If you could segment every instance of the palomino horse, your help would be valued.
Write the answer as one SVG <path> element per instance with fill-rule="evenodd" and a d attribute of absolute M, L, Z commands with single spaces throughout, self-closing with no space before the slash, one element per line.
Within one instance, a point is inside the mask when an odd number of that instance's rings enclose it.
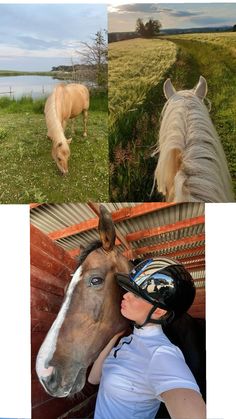
<path fill-rule="evenodd" d="M 164 93 L 167 100 L 162 112 L 162 118 L 159 137 L 159 144 L 154 154 L 159 154 L 158 163 L 155 172 L 155 181 L 157 185 L 158 191 L 164 194 L 167 201 L 181 202 L 186 201 L 221 202 L 230 202 L 234 201 L 231 180 L 224 152 L 219 138 L 210 118 L 207 108 L 203 102 L 207 92 L 207 83 L 204 77 L 200 76 L 197 86 L 191 90 L 175 91 L 170 79 L 167 79 L 164 84 Z"/>
<path fill-rule="evenodd" d="M 44 111 L 48 130 L 47 136 L 52 139 L 52 156 L 62 174 L 66 174 L 68 171 L 68 161 L 70 154 L 70 150 L 69 145 L 72 139 L 66 139 L 64 133 L 67 121 L 72 118 L 74 118 L 82 112 L 83 113 L 84 129 L 83 137 L 87 137 L 87 122 L 89 103 L 89 94 L 88 90 L 85 86 L 78 84 L 72 83 L 70 84 L 60 84 L 55 87 L 52 93 L 48 98 L 46 102 Z"/>
<path fill-rule="evenodd" d="M 81 390 L 85 385 L 87 367 L 92 364 L 100 352 L 115 334 L 127 328 L 128 322 L 120 313 L 120 305 L 122 297 L 122 290 L 117 284 L 114 277 L 115 271 L 128 272 L 130 268 L 128 260 L 115 250 L 115 229 L 111 218 L 105 207 L 101 206 L 100 212 L 99 229 L 101 241 L 95 242 L 82 252 L 79 262 L 79 266 L 72 278 L 67 290 L 62 306 L 55 321 L 51 327 L 38 353 L 36 364 L 36 370 L 40 381 L 47 392 L 51 395 L 57 397 L 65 397 Z"/>
<path fill-rule="evenodd" d="M 46 391 L 54 397 L 65 397 L 80 391 L 84 386 L 86 378 L 86 369 L 91 365 L 108 342 L 116 333 L 129 328 L 129 323 L 120 313 L 120 304 L 123 292 L 117 285 L 114 276 L 116 272 L 129 272 L 131 268 L 127 259 L 117 252 L 115 248 L 115 229 L 110 215 L 102 205 L 100 211 L 99 229 L 101 241 L 94 242 L 81 253 L 79 265 L 68 286 L 62 306 L 39 351 L 36 363 L 36 370 L 40 381 Z M 179 346 L 204 395 L 205 375 L 204 363 L 205 359 L 204 329 L 198 324 L 198 320 L 186 314 L 180 319 L 176 319 L 172 324 L 165 326 L 164 331 L 173 343 Z"/>

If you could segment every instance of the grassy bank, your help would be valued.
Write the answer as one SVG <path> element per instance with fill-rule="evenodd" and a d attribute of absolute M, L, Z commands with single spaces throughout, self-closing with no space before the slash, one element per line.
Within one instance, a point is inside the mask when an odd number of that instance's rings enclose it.
<path fill-rule="evenodd" d="M 91 105 L 89 113 L 88 136 L 85 140 L 82 136 L 82 116 L 80 115 L 77 120 L 75 135 L 71 134 L 70 122 L 65 132 L 67 137 L 74 137 L 71 146 L 71 156 L 69 162 L 69 172 L 67 176 L 61 176 L 54 161 L 51 157 L 51 142 L 46 136 L 47 131 L 43 114 L 44 100 L 33 100 L 29 98 L 22 98 L 19 102 L 8 98 L 0 98 L 0 203 L 58 202 L 71 202 L 92 200 L 99 201 L 108 201 L 108 153 L 107 130 L 107 98 L 105 94 L 91 96 Z"/>
<path fill-rule="evenodd" d="M 45 72 L 29 72 L 23 71 L 5 70 L 0 70 L 0 77 L 2 77 L 7 76 L 5 77 L 14 76 L 31 75 L 39 75 L 46 76 L 50 75 L 50 77 L 53 73 L 51 71 Z"/>

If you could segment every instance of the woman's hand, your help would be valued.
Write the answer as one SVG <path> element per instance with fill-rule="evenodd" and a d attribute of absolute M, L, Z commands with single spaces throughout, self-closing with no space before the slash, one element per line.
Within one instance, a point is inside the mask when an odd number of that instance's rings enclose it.
<path fill-rule="evenodd" d="M 100 353 L 98 357 L 94 363 L 91 369 L 90 373 L 88 377 L 88 382 L 94 385 L 99 384 L 101 377 L 103 364 L 105 359 L 110 352 L 111 350 L 114 346 L 119 337 L 123 335 L 126 331 L 124 330 L 120 332 L 119 332 L 115 335 L 113 337 L 105 347 Z"/>

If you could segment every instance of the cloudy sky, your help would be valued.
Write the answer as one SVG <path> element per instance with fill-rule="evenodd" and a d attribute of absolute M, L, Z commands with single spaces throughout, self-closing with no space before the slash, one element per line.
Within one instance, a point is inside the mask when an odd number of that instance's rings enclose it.
<path fill-rule="evenodd" d="M 0 70 L 6 69 L 14 70 L 43 71 L 51 70 L 52 66 L 63 64 L 71 65 L 71 56 L 76 61 L 75 51 L 81 48 L 79 41 L 90 42 L 93 35 L 100 29 L 107 29 L 107 6 L 104 4 L 0 4 Z"/>
<path fill-rule="evenodd" d="M 212 4 L 210 3 L 186 3 L 182 4 L 170 3 L 145 3 L 127 4 L 119 2 L 115 2 L 108 7 L 109 15 L 108 22 L 109 32 L 124 31 L 131 31 L 135 30 L 136 20 L 140 17 L 147 21 L 151 17 L 160 20 L 163 29 L 176 28 L 209 27 L 234 25 L 236 23 L 236 4 L 217 3 Z"/>

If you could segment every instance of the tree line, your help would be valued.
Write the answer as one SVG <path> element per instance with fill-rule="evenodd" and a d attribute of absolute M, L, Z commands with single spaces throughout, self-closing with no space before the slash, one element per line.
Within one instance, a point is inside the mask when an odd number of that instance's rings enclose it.
<path fill-rule="evenodd" d="M 162 26 L 160 21 L 159 20 L 155 20 L 152 18 L 151 18 L 145 23 L 144 24 L 143 19 L 139 18 L 138 18 L 136 22 L 136 32 L 141 36 L 146 38 L 150 38 L 155 36 L 159 34 L 160 33 L 160 29 Z"/>

